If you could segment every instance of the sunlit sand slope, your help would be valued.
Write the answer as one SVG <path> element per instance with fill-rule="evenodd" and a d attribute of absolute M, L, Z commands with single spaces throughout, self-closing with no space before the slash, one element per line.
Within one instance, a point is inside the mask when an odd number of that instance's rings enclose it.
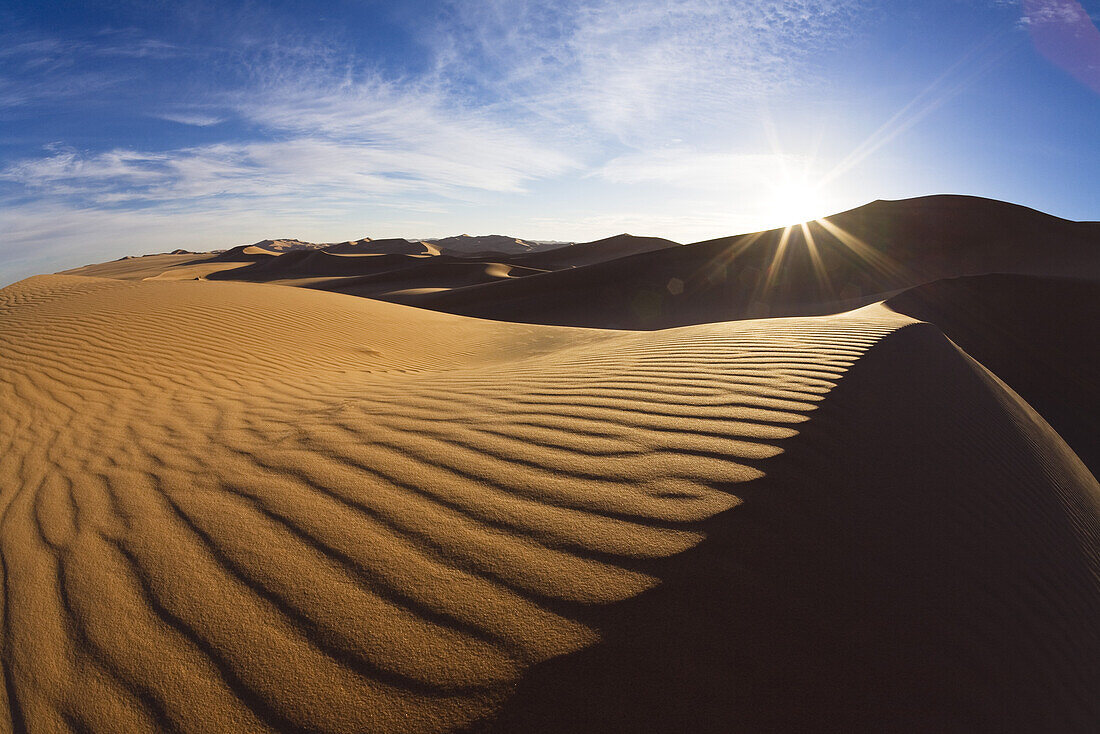
<path fill-rule="evenodd" d="M 335 294 L 265 285 L 44 276 L 0 290 L 0 546 L 3 701 L 14 731 L 440 731 L 466 728 L 604 730 L 646 724 L 652 730 L 756 730 L 800 711 L 868 729 L 910 721 L 991 728 L 1044 702 L 1057 731 L 1082 730 L 1096 710 L 1085 656 L 1096 649 L 1096 484 L 1074 455 L 1029 409 L 929 328 L 878 307 L 839 316 L 700 325 L 658 332 L 612 332 L 480 321 Z M 945 367 L 927 377 L 909 368 L 926 352 Z M 865 390 L 835 401 L 864 364 Z M 902 695 L 928 696 L 929 708 L 897 709 Z M 954 423 L 933 419 L 943 402 L 961 408 Z M 888 344 L 910 345 L 899 359 L 874 359 Z M 797 704 L 776 700 L 776 682 Z"/>
<path fill-rule="evenodd" d="M 0 290 L 0 478 L 2 482 L 3 662 L 7 707 L 18 731 L 225 730 L 418 731 L 455 728 L 491 714 L 530 665 L 597 643 L 602 632 L 581 620 L 586 609 L 635 596 L 659 583 L 649 565 L 700 543 L 699 522 L 736 505 L 738 484 L 755 478 L 859 353 L 903 321 L 886 313 L 829 319 L 710 325 L 654 334 L 614 333 L 479 321 L 332 294 L 272 286 L 194 282 L 134 282 L 46 275 Z"/>

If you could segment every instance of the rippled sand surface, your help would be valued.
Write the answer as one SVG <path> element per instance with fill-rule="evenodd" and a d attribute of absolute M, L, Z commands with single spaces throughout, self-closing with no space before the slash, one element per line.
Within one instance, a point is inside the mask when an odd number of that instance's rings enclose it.
<path fill-rule="evenodd" d="M 846 373 L 881 342 L 914 330 L 912 320 L 878 306 L 836 316 L 716 323 L 650 332 L 608 331 L 484 321 L 322 292 L 265 285 L 198 281 L 129 281 L 61 275 L 36 277 L 0 290 L 0 541 L 4 701 L 14 731 L 443 731 L 492 726 L 530 728 L 497 714 L 530 700 L 529 712 L 571 704 L 527 699 L 523 682 L 550 662 L 618 647 L 615 611 L 660 595 L 693 575 L 677 562 L 707 546 L 718 523 L 748 507 L 743 489 L 759 486 L 805 433 Z M 1096 481 L 1025 405 L 1016 409 L 1038 457 L 1016 472 L 1054 475 L 1084 568 L 1095 560 Z M 1073 631 L 1096 598 L 1096 565 L 1052 621 L 1038 620 L 1040 638 L 1058 636 L 1042 625 Z M 1077 685 L 1073 724 L 1088 720 L 1088 681 Z M 804 484 L 845 475 L 821 459 Z M 1032 602 L 993 587 L 994 601 Z M 892 384 L 905 395 L 905 369 L 895 367 Z M 936 343 L 965 360 L 941 335 Z M 1005 391 L 991 376 L 982 389 Z"/>

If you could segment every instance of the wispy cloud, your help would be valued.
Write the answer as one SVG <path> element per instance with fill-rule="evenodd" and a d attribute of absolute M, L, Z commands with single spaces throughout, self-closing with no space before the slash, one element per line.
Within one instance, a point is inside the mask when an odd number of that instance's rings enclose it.
<path fill-rule="evenodd" d="M 720 0 L 639 1 L 626 4 L 614 2 L 513 2 L 493 0 L 473 8 L 461 2 L 437 32 L 446 50 L 441 56 L 440 74 L 457 87 L 472 86 L 501 100 L 504 106 L 517 106 L 592 131 L 602 132 L 629 144 L 642 145 L 667 135 L 671 126 L 703 127 L 727 124 L 745 100 L 790 90 L 810 80 L 806 60 L 815 53 L 844 42 L 858 22 L 863 4 L 855 0 L 755 0 L 733 3 Z"/>
<path fill-rule="evenodd" d="M 207 127 L 224 122 L 226 118 L 224 116 L 192 111 L 167 111 L 154 113 L 149 116 L 180 124 L 199 127 Z"/>
<path fill-rule="evenodd" d="M 1029 31 L 1036 49 L 1044 56 L 1094 91 L 1100 94 L 1100 30 L 1080 3 L 1075 0 L 1023 0 L 1023 15 L 1020 21 Z"/>
<path fill-rule="evenodd" d="M 118 149 L 88 156 L 71 151 L 56 152 L 52 156 L 17 162 L 0 172 L 0 180 L 11 182 L 44 196 L 62 196 L 89 205 L 143 204 L 232 197 L 266 201 L 286 197 L 308 197 L 300 203 L 305 208 L 323 200 L 353 202 L 380 195 L 412 194 L 461 197 L 463 190 L 518 191 L 527 178 L 560 170 L 566 161 L 555 153 L 511 146 L 512 157 L 501 156 L 497 161 L 476 160 L 476 156 L 442 156 L 439 151 L 410 144 L 395 148 L 393 144 L 363 145 L 312 138 L 299 138 L 287 141 L 213 145 L 154 153 Z M 469 141 L 468 133 L 446 138 Z"/>
<path fill-rule="evenodd" d="M 7 165 L 0 177 L 46 193 L 86 195 L 93 203 L 227 195 L 250 197 L 344 191 L 349 196 L 417 190 L 440 196 L 466 189 L 517 192 L 527 182 L 592 165 L 608 180 L 641 170 L 629 156 L 608 163 L 592 141 L 603 133 L 647 151 L 655 140 L 668 140 L 687 117 L 693 124 L 728 125 L 733 110 L 749 98 L 789 86 L 800 75 L 799 58 L 844 36 L 856 11 L 854 0 L 765 0 L 734 4 L 711 0 L 634 3 L 628 8 L 610 2 L 537 3 L 516 4 L 493 2 L 453 9 L 434 71 L 414 79 L 388 79 L 329 53 L 309 54 L 285 47 L 278 59 L 254 59 L 251 87 L 216 93 L 202 110 L 152 111 L 154 117 L 192 126 L 212 126 L 232 114 L 255 125 L 267 139 L 160 151 L 121 150 L 84 154 L 70 150 Z M 84 44 L 25 43 L 23 56 L 68 60 L 87 51 Z M 146 39 L 130 39 L 133 43 L 99 46 L 96 53 L 171 53 L 173 46 Z M 683 151 L 689 168 L 709 156 L 706 168 L 714 170 L 715 153 Z"/>
<path fill-rule="evenodd" d="M 213 144 L 160 151 L 117 149 L 95 153 L 55 147 L 49 155 L 14 162 L 0 170 L 0 178 L 43 196 L 64 196 L 86 205 L 146 204 L 162 201 L 180 202 L 218 197 L 245 197 L 261 201 L 293 196 L 304 202 L 332 201 L 357 202 L 374 196 L 419 195 L 461 198 L 467 190 L 520 192 L 527 181 L 559 174 L 577 165 L 568 156 L 478 112 L 446 107 L 439 94 L 372 81 L 331 85 L 295 85 L 233 94 L 232 111 L 266 131 L 264 140 Z M 211 124 L 221 118 L 162 115 L 192 124 Z"/>
<path fill-rule="evenodd" d="M 18 108 L 36 104 L 93 99 L 107 90 L 118 87 L 140 76 L 141 70 L 133 66 L 133 62 L 171 59 L 187 55 L 189 51 L 157 39 L 145 37 L 134 30 L 107 30 L 79 38 L 43 37 L 39 35 L 13 32 L 0 35 L 0 110 L 11 112 Z"/>
<path fill-rule="evenodd" d="M 611 182 L 628 184 L 653 182 L 693 189 L 719 191 L 733 187 L 760 186 L 760 182 L 776 178 L 779 172 L 805 168 L 811 163 L 803 156 L 778 153 L 699 153 L 681 145 L 653 151 L 639 152 L 614 158 L 591 174 Z"/>
<path fill-rule="evenodd" d="M 1023 12 L 1020 22 L 1026 25 L 1057 24 L 1077 24 L 1091 21 L 1089 14 L 1076 0 L 1022 0 Z"/>

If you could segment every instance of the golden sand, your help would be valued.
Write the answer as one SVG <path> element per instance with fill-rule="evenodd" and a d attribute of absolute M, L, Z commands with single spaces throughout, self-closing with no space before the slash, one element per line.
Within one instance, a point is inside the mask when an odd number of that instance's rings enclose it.
<path fill-rule="evenodd" d="M 35 277 L 0 290 L 0 562 L 3 573 L 3 698 L 14 731 L 448 731 L 469 728 L 641 731 L 635 717 L 659 702 L 693 730 L 760 730 L 802 710 L 760 698 L 756 709 L 740 704 L 742 692 L 764 690 L 773 665 L 798 665 L 798 652 L 774 642 L 786 619 L 778 585 L 815 577 L 832 588 L 877 589 L 884 569 L 919 570 L 905 550 L 875 572 L 844 571 L 924 541 L 903 522 L 906 513 L 926 522 L 935 567 L 974 560 L 990 584 L 974 607 L 977 621 L 998 611 L 1028 620 L 1035 635 L 1026 662 L 1042 682 L 1029 699 L 1016 676 L 1005 679 L 1021 705 L 1046 696 L 1059 731 L 1082 730 L 1096 712 L 1089 670 L 1074 670 L 1076 655 L 1098 649 L 1094 638 L 1071 640 L 1097 606 L 1099 489 L 1089 472 L 1028 406 L 934 331 L 878 305 L 836 316 L 716 323 L 650 332 L 608 331 L 485 321 L 312 290 L 226 282 L 112 279 L 60 275 Z M 944 391 L 967 412 L 964 430 L 949 429 L 925 412 L 932 400 L 909 385 L 904 359 L 869 373 L 879 383 L 854 410 L 828 413 L 832 390 L 887 342 L 943 362 Z M 932 675 L 877 656 L 918 654 L 923 637 L 868 617 L 859 653 L 819 650 L 806 669 L 851 679 L 844 659 L 860 660 L 875 677 L 892 669 L 942 703 Z M 1034 564 L 1015 577 L 968 545 L 1021 532 L 1020 506 L 1033 521 Z M 812 584 L 797 593 L 822 613 L 815 639 L 830 640 L 853 622 L 821 600 Z M 982 672 L 1003 656 L 994 639 L 944 659 Z M 918 457 L 895 447 L 876 405 L 910 416 L 897 445 L 924 447 Z M 757 642 L 757 662 L 706 654 L 691 630 L 704 631 L 716 651 Z M 1008 469 L 990 475 L 959 441 L 970 436 Z M 719 717 L 694 721 L 681 707 L 708 684 L 728 691 L 686 710 Z M 946 723 L 998 723 L 985 701 Z M 928 473 L 935 464 L 946 482 L 921 499 L 912 483 Z M 973 640 L 967 624 L 946 614 L 947 635 Z M 754 567 L 772 549 L 786 546 L 792 558 Z M 795 675 L 808 703 L 829 696 Z M 693 611 L 732 594 L 715 617 Z M 837 516 L 817 491 L 836 486 Z M 595 691 L 606 695 L 606 707 L 578 705 Z M 1074 563 L 1076 589 L 1058 586 Z M 940 589 L 918 574 L 911 589 Z M 1004 483 L 987 496 L 985 475 Z M 638 677 L 614 686 L 625 666 Z M 849 534 L 877 523 L 886 533 Z M 654 729 L 676 729 L 654 713 Z M 793 481 L 787 454 L 801 460 Z M 897 488 L 875 483 L 902 476 Z"/>

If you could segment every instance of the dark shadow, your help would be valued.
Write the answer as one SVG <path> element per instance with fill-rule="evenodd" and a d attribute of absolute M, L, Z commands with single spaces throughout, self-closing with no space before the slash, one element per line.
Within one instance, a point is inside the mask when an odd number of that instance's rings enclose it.
<path fill-rule="evenodd" d="M 1096 366 L 1100 361 L 1100 320 L 1096 313 L 1100 300 L 1100 283 L 1060 278 L 997 274 L 939 281 L 906 291 L 886 301 L 891 308 L 915 318 L 934 323 L 955 343 L 1006 382 L 1049 422 L 1096 476 L 1100 473 L 1100 381 L 1096 377 Z"/>
<path fill-rule="evenodd" d="M 512 732 L 1095 732 L 1100 718 L 1100 498 L 1095 481 L 1062 443 L 931 326 L 915 325 L 888 336 L 857 362 L 780 456 L 766 462 L 767 477 L 731 488 L 745 503 L 705 523 L 708 537 L 699 547 L 648 568 L 664 580 L 657 589 L 615 606 L 589 609 L 585 621 L 601 630 L 601 644 L 532 668 L 499 716 L 474 731 Z"/>

